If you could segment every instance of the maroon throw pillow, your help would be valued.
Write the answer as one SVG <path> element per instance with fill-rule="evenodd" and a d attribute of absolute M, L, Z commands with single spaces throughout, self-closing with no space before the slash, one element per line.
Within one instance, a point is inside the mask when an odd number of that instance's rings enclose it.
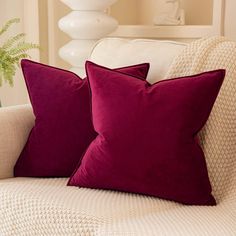
<path fill-rule="evenodd" d="M 71 72 L 27 60 L 22 60 L 21 64 L 25 80 L 35 116 L 35 124 L 30 134 L 27 142 L 14 168 L 14 173 L 16 177 L 67 177 L 71 175 L 82 155 L 90 143 L 97 136 L 92 124 L 90 107 L 91 105 L 89 88 L 87 79 L 82 79 L 75 74 Z M 141 79 L 146 79 L 149 67 L 148 63 L 117 69 L 121 72 L 137 76 Z"/>
<path fill-rule="evenodd" d="M 225 70 L 218 70 L 191 76 L 161 81 L 152 85 L 145 81 L 134 79 L 130 76 L 87 62 L 86 68 L 92 94 L 92 112 L 94 128 L 98 134 L 96 138 L 89 146 L 76 170 L 70 179 L 67 185 L 101 189 L 119 190 L 127 192 L 145 194 L 186 204 L 207 205 L 216 205 L 215 200 L 211 193 L 211 186 L 208 175 L 204 154 L 198 143 L 196 136 L 206 122 L 210 113 L 223 81 Z"/>

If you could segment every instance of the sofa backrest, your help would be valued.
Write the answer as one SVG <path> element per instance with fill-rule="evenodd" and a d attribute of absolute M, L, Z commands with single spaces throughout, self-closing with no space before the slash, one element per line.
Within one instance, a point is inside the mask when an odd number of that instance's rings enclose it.
<path fill-rule="evenodd" d="M 90 60 L 98 64 L 112 68 L 122 67 L 124 66 L 148 62 L 150 63 L 150 69 L 147 80 L 151 83 L 153 83 L 163 79 L 166 74 L 168 70 L 170 65 L 175 57 L 185 48 L 187 44 L 173 41 L 152 40 L 142 39 L 135 39 L 135 40 L 115 38 L 106 38 L 101 40 L 95 45 L 90 56 Z"/>

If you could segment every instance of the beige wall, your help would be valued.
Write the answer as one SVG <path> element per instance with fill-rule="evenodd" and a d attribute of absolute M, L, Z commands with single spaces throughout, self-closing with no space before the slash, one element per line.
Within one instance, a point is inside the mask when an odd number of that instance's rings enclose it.
<path fill-rule="evenodd" d="M 48 64 L 49 62 L 49 54 L 48 35 L 48 13 L 48 9 L 47 11 L 48 5 L 48 0 L 40 0 L 39 3 L 39 33 L 40 31 L 39 37 L 39 41 L 41 49 L 40 54 L 40 61 L 43 63 Z"/>
<path fill-rule="evenodd" d="M 152 24 L 153 18 L 153 16 L 155 16 L 159 9 L 161 4 L 162 4 L 161 1 L 163 0 L 157 0 L 159 1 L 153 0 L 139 0 L 137 1 L 138 3 L 138 24 Z"/>
<path fill-rule="evenodd" d="M 192 25 L 208 25 L 212 23 L 212 14 L 213 4 L 213 0 L 184 0 L 181 5 L 185 11 L 185 13 L 186 23 Z"/>
<path fill-rule="evenodd" d="M 125 25 L 134 24 L 152 24 L 153 16 L 159 13 L 165 4 L 165 0 L 120 0 L 111 7 L 111 14 L 118 19 L 121 24 L 127 24 Z M 211 24 L 212 14 L 212 10 L 213 0 L 181 0 L 181 7 L 185 9 L 186 13 L 186 24 Z"/>
<path fill-rule="evenodd" d="M 226 0 L 225 11 L 225 36 L 230 38 L 236 40 L 236 7 L 236 0 Z"/>
<path fill-rule="evenodd" d="M 57 53 L 60 47 L 61 47 L 71 39 L 59 29 L 57 25 L 60 18 L 64 16 L 70 12 L 69 8 L 60 1 L 58 0 L 39 0 L 39 14 L 40 40 L 40 44 L 42 48 L 41 52 L 40 57 L 41 62 L 52 65 L 52 66 L 56 66 L 64 68 L 68 68 L 70 66 L 60 58 Z"/>
<path fill-rule="evenodd" d="M 0 23 L 1 27 L 7 20 L 14 18 L 20 18 L 21 22 L 19 24 L 13 25 L 10 29 L 5 35 L 5 39 L 1 35 L 2 42 L 12 36 L 22 32 L 26 33 L 26 41 L 36 43 L 38 43 L 38 27 L 37 29 L 38 23 L 37 10 L 38 0 L 0 0 Z M 14 80 L 14 87 L 10 87 L 8 84 L 4 83 L 2 87 L 0 87 L 0 99 L 3 106 L 15 105 L 20 104 L 28 103 L 29 101 L 25 84 L 22 74 L 21 70 L 22 69 L 18 68 L 15 75 Z M 29 52 L 30 56 L 31 56 L 32 60 L 39 60 L 39 54 L 38 50 L 34 49 Z"/>
<path fill-rule="evenodd" d="M 110 14 L 116 18 L 117 19 L 118 19 L 119 24 L 131 24 L 129 25 L 137 24 L 138 22 L 138 7 L 137 0 L 120 0 L 116 2 L 110 10 Z"/>
<path fill-rule="evenodd" d="M 23 79 L 21 75 L 20 69 L 18 69 L 14 80 L 14 86 L 13 88 L 9 86 L 10 85 L 4 83 L 2 87 L 0 87 L 0 99 L 3 105 L 8 106 L 6 105 L 19 104 L 26 103 L 28 99 L 26 90 L 25 85 Z M 0 0 L 0 25 L 2 26 L 4 22 L 12 18 L 19 17 L 21 20 L 20 24 L 18 24 L 12 27 L 9 32 L 5 35 L 6 37 L 5 39 L 14 34 L 22 32 L 24 30 L 23 23 L 24 18 L 22 0 Z"/>
<path fill-rule="evenodd" d="M 57 0 L 48 0 L 48 11 L 48 30 L 49 34 L 48 35 L 49 49 L 50 53 L 48 62 L 51 65 L 64 68 L 67 69 L 69 68 L 69 64 L 68 64 L 60 58 L 58 54 L 58 50 L 65 44 L 70 41 L 70 38 L 58 28 L 58 23 L 59 19 L 66 15 L 70 12 L 70 9 L 64 4 L 61 1 Z"/>

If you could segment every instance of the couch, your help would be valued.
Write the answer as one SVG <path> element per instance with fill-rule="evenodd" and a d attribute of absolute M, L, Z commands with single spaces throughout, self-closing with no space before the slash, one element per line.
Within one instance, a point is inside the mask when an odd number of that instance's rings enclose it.
<path fill-rule="evenodd" d="M 232 94 L 236 94 L 236 79 L 231 72 L 222 93 L 219 97 L 222 101 L 213 111 L 216 122 L 209 122 L 208 126 L 200 136 L 202 146 L 205 153 L 214 195 L 217 201 L 217 206 L 188 206 L 173 202 L 147 196 L 112 191 L 98 190 L 66 186 L 68 178 L 13 178 L 13 167 L 26 141 L 34 122 L 34 116 L 30 105 L 1 108 L 0 113 L 0 236 L 31 236 L 36 235 L 49 236 L 53 235 L 110 236 L 191 236 L 236 236 L 236 152 L 234 146 L 236 146 L 236 101 Z M 213 51 L 208 51 L 197 43 L 190 46 L 184 43 L 166 41 L 146 40 L 111 39 L 107 38 L 100 41 L 95 46 L 90 56 L 90 60 L 102 65 L 114 68 L 142 62 L 151 62 L 150 72 L 147 79 L 152 83 L 169 77 L 192 73 L 217 67 L 221 65 L 230 71 L 235 69 L 236 60 L 232 63 L 235 56 L 236 44 L 221 38 L 216 38 L 206 41 L 209 48 L 210 42 L 214 41 Z M 216 57 L 213 52 L 217 47 L 223 58 L 218 64 L 206 63 L 212 57 Z M 201 64 L 194 55 L 202 50 L 201 57 L 208 56 Z M 228 50 L 232 53 L 232 57 L 228 58 Z M 220 124 L 219 130 L 213 126 Z M 220 112 L 223 117 L 217 116 Z"/>

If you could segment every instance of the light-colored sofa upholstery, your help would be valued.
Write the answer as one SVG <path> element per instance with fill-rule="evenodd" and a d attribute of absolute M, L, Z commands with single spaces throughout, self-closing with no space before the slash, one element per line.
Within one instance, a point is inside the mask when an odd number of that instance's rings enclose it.
<path fill-rule="evenodd" d="M 0 236 L 31 236 L 35 235 L 50 236 L 64 235 L 99 236 L 137 236 L 141 235 L 147 236 L 236 236 L 236 204 L 231 204 L 236 202 L 235 195 L 228 195 L 220 199 L 216 207 L 186 206 L 152 197 L 118 192 L 71 187 L 66 186 L 67 178 L 51 178 L 47 179 L 39 178 L 13 178 L 13 168 L 16 160 L 27 139 L 34 122 L 34 118 L 30 105 L 5 108 L 0 109 Z M 148 79 L 151 83 L 165 78 L 167 72 L 173 60 L 186 48 L 186 44 L 171 42 L 163 42 L 148 40 L 104 39 L 96 45 L 90 57 L 92 61 L 113 68 L 143 62 L 151 62 L 151 67 Z"/>

